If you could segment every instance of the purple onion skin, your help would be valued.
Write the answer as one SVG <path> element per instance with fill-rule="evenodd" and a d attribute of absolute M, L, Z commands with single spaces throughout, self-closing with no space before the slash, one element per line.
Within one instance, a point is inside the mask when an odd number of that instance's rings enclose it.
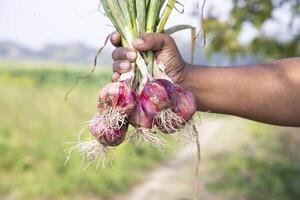
<path fill-rule="evenodd" d="M 142 91 L 140 97 L 141 106 L 145 112 L 147 116 L 154 117 L 160 112 L 170 107 L 172 102 L 165 87 L 164 86 L 160 81 L 155 80 L 147 82 Z"/>
<path fill-rule="evenodd" d="M 163 85 L 167 93 L 170 100 L 173 101 L 175 97 L 175 87 L 173 83 L 168 80 L 164 79 L 157 79 L 156 81 L 160 83 L 162 85 Z"/>
<path fill-rule="evenodd" d="M 133 90 L 129 87 L 127 83 L 123 81 L 124 82 L 119 82 L 111 83 L 105 86 L 100 90 L 97 105 L 97 107 L 100 113 L 102 113 L 106 111 L 111 108 L 113 108 L 125 114 L 131 115 L 130 114 L 135 110 L 136 104 L 136 96 Z"/>
<path fill-rule="evenodd" d="M 153 127 L 153 123 L 154 117 L 148 116 L 146 114 L 141 105 L 141 103 L 139 100 L 136 107 L 136 110 L 131 114 L 129 118 L 129 122 L 135 127 L 137 128 L 142 127 L 151 129 Z"/>
<path fill-rule="evenodd" d="M 127 131 L 128 131 L 128 124 L 124 124 L 126 125 L 122 126 L 120 130 L 109 130 L 105 131 L 105 133 L 101 139 L 100 137 L 100 140 L 97 140 L 104 145 L 113 147 L 118 146 L 125 140 Z"/>
<path fill-rule="evenodd" d="M 196 101 L 192 93 L 186 90 L 180 86 L 176 85 L 175 88 L 175 96 L 173 104 L 171 110 L 180 117 L 183 119 L 182 123 L 174 121 L 172 121 L 172 124 L 166 124 L 162 125 L 156 121 L 155 123 L 158 129 L 162 132 L 166 134 L 171 134 L 176 132 L 182 128 L 186 123 L 188 121 L 192 118 L 196 111 Z"/>
<path fill-rule="evenodd" d="M 187 121 L 191 119 L 196 112 L 197 111 L 196 100 L 193 94 L 187 90 L 182 87 L 178 85 L 176 85 L 175 88 L 176 98 L 173 106 L 172 107 L 172 111 L 174 112 L 184 120 Z"/>
<path fill-rule="evenodd" d="M 112 147 L 120 145 L 125 139 L 127 130 L 128 130 L 128 124 L 126 124 L 119 130 L 112 130 L 106 127 L 105 121 L 103 117 L 103 116 L 98 114 L 91 120 L 89 125 L 89 129 L 92 135 L 102 144 L 106 146 L 112 146 Z"/>

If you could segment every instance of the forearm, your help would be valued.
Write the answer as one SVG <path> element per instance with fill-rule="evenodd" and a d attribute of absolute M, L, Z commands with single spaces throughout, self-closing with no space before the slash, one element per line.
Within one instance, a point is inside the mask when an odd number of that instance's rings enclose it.
<path fill-rule="evenodd" d="M 221 68 L 213 67 L 187 66 L 185 77 L 183 84 L 186 88 L 192 91 L 196 97 L 199 110 L 227 114 L 235 115 L 263 122 L 280 125 L 293 126 L 300 126 L 300 58 L 279 61 L 269 64 L 256 65 L 238 68 L 234 67 Z"/>

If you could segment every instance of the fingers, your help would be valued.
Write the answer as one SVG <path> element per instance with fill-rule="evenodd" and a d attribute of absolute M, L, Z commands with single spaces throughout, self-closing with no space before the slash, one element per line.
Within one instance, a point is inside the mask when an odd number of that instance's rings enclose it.
<path fill-rule="evenodd" d="M 172 37 L 168 35 L 156 33 L 148 33 L 138 38 L 133 41 L 133 46 L 139 51 L 146 51 L 150 50 L 154 51 L 158 51 L 162 50 L 171 46 L 175 43 Z M 112 44 L 117 47 L 120 47 L 121 45 L 121 37 L 120 33 L 116 32 L 113 32 L 110 39 Z M 122 59 L 125 59 L 125 57 L 122 57 Z"/>
<path fill-rule="evenodd" d="M 118 32 L 114 32 L 111 37 L 111 43 L 118 48 L 113 51 L 112 57 L 114 61 L 113 66 L 113 72 L 112 81 L 118 81 L 120 78 L 121 74 L 128 72 L 131 68 L 131 63 L 135 61 L 137 58 L 137 52 L 133 50 L 127 48 L 121 47 L 121 37 L 119 33 Z M 173 38 L 167 35 L 155 33 L 151 33 L 144 35 L 137 39 L 133 41 L 133 45 L 136 50 L 141 51 L 149 51 L 147 50 L 156 51 L 161 51 L 167 49 L 169 49 L 174 47 L 176 48 L 175 42 L 174 42 Z"/>
<path fill-rule="evenodd" d="M 121 46 L 121 37 L 120 33 L 119 33 L 116 31 L 112 33 L 110 39 L 112 44 L 117 47 Z"/>
<path fill-rule="evenodd" d="M 133 50 L 128 49 L 126 48 L 120 47 L 121 43 L 121 37 L 119 33 L 118 32 L 114 32 L 111 37 L 111 42 L 114 46 L 119 47 L 113 51 L 112 57 L 114 61 L 113 66 L 113 70 L 112 81 L 116 82 L 117 81 L 120 79 L 121 74 L 128 72 L 131 68 L 131 62 L 133 62 L 135 61 L 137 57 L 137 53 Z"/>
<path fill-rule="evenodd" d="M 127 60 L 121 60 L 119 61 L 115 61 L 113 64 L 113 72 L 114 72 L 112 76 L 112 81 L 115 82 L 119 80 L 121 75 L 122 74 L 127 72 L 130 71 L 131 67 L 131 62 L 130 62 Z"/>
<path fill-rule="evenodd" d="M 170 47 L 174 44 L 174 42 L 173 38 L 169 36 L 164 34 L 154 33 L 149 33 L 145 35 L 140 37 L 140 38 L 134 40 L 133 42 L 133 46 L 139 51 L 146 51 L 150 50 L 155 51 L 160 51 Z"/>
<path fill-rule="evenodd" d="M 119 61 L 115 61 L 113 64 L 113 72 L 116 72 L 120 74 L 128 72 L 131 68 L 131 62 L 130 62 L 126 60 L 121 60 Z"/>
<path fill-rule="evenodd" d="M 121 75 L 119 73 L 115 72 L 114 74 L 113 72 L 112 78 L 112 82 L 117 82 L 120 78 Z"/>
<path fill-rule="evenodd" d="M 136 60 L 137 55 L 135 51 L 125 48 L 122 47 L 115 49 L 113 52 L 112 56 L 113 60 L 117 61 L 118 60 L 127 60 L 132 62 Z"/>

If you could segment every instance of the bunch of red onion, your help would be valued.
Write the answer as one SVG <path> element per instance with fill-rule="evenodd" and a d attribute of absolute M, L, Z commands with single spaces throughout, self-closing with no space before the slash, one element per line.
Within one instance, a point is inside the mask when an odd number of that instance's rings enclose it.
<path fill-rule="evenodd" d="M 114 147 L 120 145 L 125 139 L 129 124 L 128 121 L 128 117 L 135 111 L 136 105 L 136 96 L 134 92 L 127 82 L 124 81 L 122 82 L 111 83 L 103 87 L 100 91 L 97 103 L 98 112 L 94 118 L 89 121 L 89 125 L 88 125 L 92 138 L 87 140 L 81 140 L 81 135 L 83 131 L 80 134 L 76 143 L 76 145 L 66 150 L 67 154 L 67 163 L 70 158 L 71 154 L 75 149 L 77 151 L 90 161 L 89 164 L 93 161 L 98 159 L 98 165 L 101 160 L 106 160 L 109 151 L 108 147 Z"/>
<path fill-rule="evenodd" d="M 132 70 L 126 74 L 122 74 L 120 81 L 115 83 L 111 83 L 103 87 L 100 91 L 97 103 L 97 113 L 95 117 L 89 121 L 90 139 L 86 140 L 81 140 L 81 133 L 75 146 L 67 150 L 70 155 L 73 150 L 79 151 L 83 156 L 91 161 L 97 159 L 101 159 L 103 155 L 107 154 L 109 147 L 114 147 L 123 143 L 127 137 L 137 143 L 147 141 L 156 146 L 160 146 L 164 141 L 157 133 L 162 132 L 168 134 L 178 132 L 184 128 L 196 111 L 196 104 L 194 96 L 191 93 L 180 86 L 172 83 L 167 76 L 165 72 L 163 63 L 159 63 L 155 58 L 154 52 L 148 51 L 146 52 L 137 52 L 137 57 L 135 63 L 132 63 Z M 164 29 L 171 12 L 175 7 L 176 1 L 161 1 L 157 0 L 153 1 L 137 1 L 121 0 L 115 1 L 101 0 L 101 4 L 105 13 L 120 34 L 122 39 L 122 47 L 134 49 L 132 43 L 134 39 L 145 33 L 165 33 Z M 169 33 L 182 30 L 182 27 L 173 27 Z M 185 26 L 192 30 L 193 38 L 196 37 L 195 33 L 195 29 L 190 26 Z M 132 132 L 127 133 L 130 124 L 134 127 Z M 97 61 L 97 57 L 104 47 L 102 47 L 98 52 L 94 60 Z M 109 38 L 108 36 L 105 43 L 106 44 Z M 195 42 L 193 42 L 193 47 L 195 46 Z"/>
<path fill-rule="evenodd" d="M 97 159 L 102 160 L 108 153 L 108 147 L 116 147 L 124 142 L 128 133 L 129 139 L 136 143 L 147 142 L 156 147 L 160 147 L 165 141 L 159 136 L 158 132 L 162 132 L 168 134 L 179 132 L 188 122 L 192 118 L 196 111 L 196 102 L 193 94 L 182 87 L 171 82 L 165 79 L 146 79 L 147 81 L 140 85 L 138 89 L 133 87 L 132 81 L 122 81 L 108 84 L 101 89 L 99 95 L 97 103 L 97 108 L 98 112 L 94 118 L 89 121 L 89 130 L 93 139 L 85 141 L 81 141 L 80 136 L 75 146 L 67 150 L 70 155 L 73 150 L 77 150 L 86 158 L 91 162 Z M 127 133 L 130 123 L 134 128 L 132 132 Z"/>
<path fill-rule="evenodd" d="M 188 91 L 179 85 L 175 85 L 171 82 L 165 79 L 154 79 L 146 82 L 143 86 L 141 90 L 137 92 L 135 89 L 130 86 L 129 82 L 124 81 L 112 83 L 105 86 L 100 90 L 97 106 L 99 112 L 90 122 L 90 131 L 100 144 L 107 146 L 118 146 L 124 141 L 129 123 L 135 128 L 133 132 L 131 132 L 130 138 L 141 138 L 154 144 L 159 141 L 157 134 L 157 130 L 167 134 L 178 132 L 193 116 L 196 111 L 196 102 L 194 96 Z"/>
<path fill-rule="evenodd" d="M 136 128 L 131 136 L 138 144 L 140 140 L 149 142 L 155 146 L 159 146 L 165 142 L 157 134 L 157 130 L 166 134 L 178 132 L 183 128 L 196 112 L 196 102 L 193 94 L 182 87 L 178 85 L 175 85 L 171 82 L 165 79 L 153 79 L 145 83 L 137 98 L 137 105 L 135 111 L 129 116 L 129 122 Z"/>
<path fill-rule="evenodd" d="M 121 144 L 125 139 L 129 124 L 128 121 L 128 117 L 135 111 L 136 105 L 136 96 L 134 92 L 127 82 L 123 81 L 121 82 L 111 83 L 103 87 L 100 91 L 97 103 L 98 114 L 90 121 L 89 128 L 91 133 L 97 140 L 101 145 L 108 146 L 117 146 Z"/>
<path fill-rule="evenodd" d="M 192 118 L 196 111 L 196 102 L 194 97 L 191 93 L 180 86 L 179 85 L 175 85 L 169 81 L 164 79 L 158 79 L 147 82 L 144 87 L 139 98 L 140 103 L 143 110 L 148 121 L 152 121 L 152 128 L 155 127 L 166 134 L 173 133 L 178 131 Z"/>

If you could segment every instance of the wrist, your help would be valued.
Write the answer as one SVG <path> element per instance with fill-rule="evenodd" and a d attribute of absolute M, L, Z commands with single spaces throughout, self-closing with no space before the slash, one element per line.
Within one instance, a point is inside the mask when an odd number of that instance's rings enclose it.
<path fill-rule="evenodd" d="M 209 110 L 211 109 L 209 105 L 209 103 L 205 103 L 204 100 L 206 97 L 204 96 L 208 96 L 206 91 L 210 91 L 209 87 L 211 87 L 211 85 L 207 84 L 209 76 L 207 76 L 207 68 L 203 66 L 198 66 L 186 63 L 182 74 L 182 82 L 179 84 L 187 90 L 191 92 L 192 92 L 196 99 L 198 110 Z"/>
<path fill-rule="evenodd" d="M 181 74 L 180 81 L 180 82 L 177 83 L 188 90 L 191 90 L 191 86 L 192 86 L 190 82 L 191 80 L 191 73 L 195 67 L 192 65 L 188 63 L 184 63 L 183 68 L 183 70 Z"/>

